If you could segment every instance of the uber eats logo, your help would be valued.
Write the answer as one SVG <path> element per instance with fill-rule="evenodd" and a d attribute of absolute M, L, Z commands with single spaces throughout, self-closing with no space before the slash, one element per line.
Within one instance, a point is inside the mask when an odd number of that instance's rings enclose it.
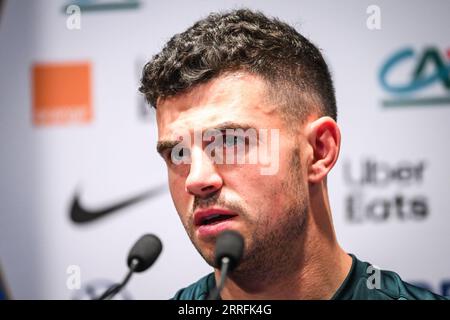
<path fill-rule="evenodd" d="M 427 166 L 425 161 L 404 161 L 396 163 L 391 163 L 370 158 L 368 158 L 356 163 L 346 159 L 343 166 L 345 183 L 348 188 L 348 192 L 345 198 L 345 216 L 348 221 L 357 223 L 366 222 L 411 221 L 421 221 L 428 217 L 429 213 L 428 197 L 423 193 L 422 186 L 424 180 Z"/>
<path fill-rule="evenodd" d="M 434 47 L 427 47 L 419 50 L 407 47 L 396 52 L 386 59 L 380 70 L 379 77 L 379 81 L 387 96 L 382 102 L 384 107 L 418 106 L 435 105 L 446 105 L 450 106 L 450 49 L 445 51 Z"/>

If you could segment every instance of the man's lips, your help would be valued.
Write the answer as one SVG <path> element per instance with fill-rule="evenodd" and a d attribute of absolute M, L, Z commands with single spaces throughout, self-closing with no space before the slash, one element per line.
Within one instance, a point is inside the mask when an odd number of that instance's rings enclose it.
<path fill-rule="evenodd" d="M 198 227 L 206 225 L 210 225 L 221 222 L 234 217 L 238 215 L 237 214 L 229 210 L 218 208 L 208 208 L 210 209 L 199 210 L 194 213 L 194 225 Z"/>

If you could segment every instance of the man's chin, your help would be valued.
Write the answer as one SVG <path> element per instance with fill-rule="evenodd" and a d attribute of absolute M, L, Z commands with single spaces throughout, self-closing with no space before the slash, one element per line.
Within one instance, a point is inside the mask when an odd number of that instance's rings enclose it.
<path fill-rule="evenodd" d="M 214 268 L 216 267 L 215 264 L 214 253 L 211 251 L 204 252 L 200 251 L 199 252 L 200 254 L 207 264 Z"/>
<path fill-rule="evenodd" d="M 215 247 L 217 239 L 217 235 L 213 235 L 205 237 L 199 237 L 195 230 L 190 239 L 196 249 L 203 258 L 210 266 L 215 268 Z M 245 237 L 245 233 L 241 232 L 240 233 Z M 246 248 L 248 245 L 246 242 Z"/>
<path fill-rule="evenodd" d="M 192 241 L 194 245 L 195 248 L 205 261 L 207 263 L 212 267 L 215 267 L 214 261 L 215 249 L 215 241 L 207 241 L 209 242 L 200 241 L 197 239 L 194 240 L 196 241 Z"/>

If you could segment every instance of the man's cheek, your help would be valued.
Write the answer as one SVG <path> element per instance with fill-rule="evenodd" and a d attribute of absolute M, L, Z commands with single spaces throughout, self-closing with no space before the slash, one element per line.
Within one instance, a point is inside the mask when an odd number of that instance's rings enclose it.
<path fill-rule="evenodd" d="M 183 194 L 181 194 L 179 190 L 175 189 L 174 189 L 172 194 L 172 198 L 176 208 L 179 213 L 183 213 L 188 208 L 185 208 L 185 202 Z"/>
<path fill-rule="evenodd" d="M 183 209 L 182 205 L 184 194 L 184 189 L 179 189 L 183 187 L 182 186 L 174 180 L 169 178 L 169 188 L 172 199 L 176 209 L 179 214 L 181 214 Z"/>
<path fill-rule="evenodd" d="M 175 172 L 169 169 L 168 178 L 169 187 L 173 195 L 174 194 L 185 193 L 185 186 L 186 178 L 181 177 L 180 175 Z"/>

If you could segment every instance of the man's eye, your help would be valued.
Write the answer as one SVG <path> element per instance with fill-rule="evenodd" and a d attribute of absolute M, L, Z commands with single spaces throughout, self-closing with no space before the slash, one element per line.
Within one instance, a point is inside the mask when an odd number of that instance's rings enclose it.
<path fill-rule="evenodd" d="M 232 147 L 246 143 L 245 142 L 245 137 L 240 136 L 236 136 L 228 135 L 229 136 L 225 136 L 224 143 L 225 147 Z"/>
<path fill-rule="evenodd" d="M 173 148 L 170 153 L 169 156 L 169 160 L 173 163 L 177 164 L 183 161 L 186 161 L 190 156 L 190 150 L 187 148 L 184 147 L 180 148 Z"/>

